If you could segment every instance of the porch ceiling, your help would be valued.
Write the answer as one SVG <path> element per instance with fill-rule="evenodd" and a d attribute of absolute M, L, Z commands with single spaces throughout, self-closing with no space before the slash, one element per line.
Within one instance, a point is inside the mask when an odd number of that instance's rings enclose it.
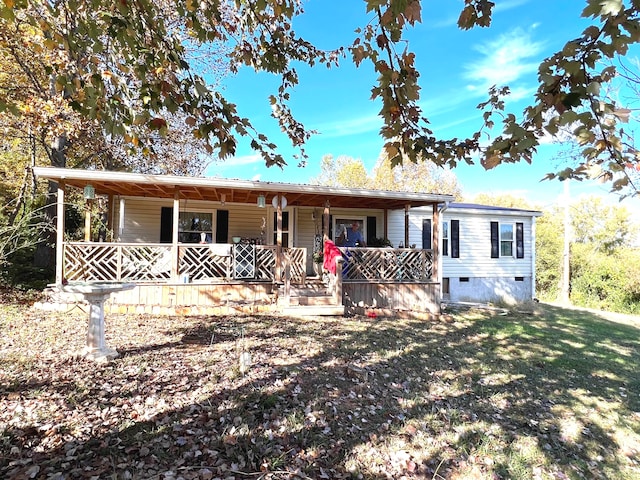
<path fill-rule="evenodd" d="M 257 204 L 258 195 L 266 195 L 267 205 L 270 205 L 273 197 L 278 194 L 284 195 L 289 206 L 323 207 L 327 201 L 331 208 L 401 209 L 408 205 L 412 207 L 422 206 L 453 200 L 453 196 L 410 192 L 395 192 L 376 190 L 350 189 L 308 185 L 224 179 L 216 178 L 185 177 L 166 175 L 148 175 L 119 172 L 93 171 L 44 167 L 35 167 L 34 172 L 37 177 L 58 182 L 81 189 L 90 184 L 94 187 L 97 194 L 141 197 L 172 198 L 177 194 L 180 199 L 213 201 L 221 202 L 224 194 L 226 202 L 231 203 Z"/>

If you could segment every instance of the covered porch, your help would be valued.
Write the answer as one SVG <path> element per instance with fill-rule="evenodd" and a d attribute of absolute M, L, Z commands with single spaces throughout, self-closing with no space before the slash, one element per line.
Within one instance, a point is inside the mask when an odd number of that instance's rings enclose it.
<path fill-rule="evenodd" d="M 388 211 L 405 210 L 405 245 L 409 245 L 408 211 L 414 207 L 431 205 L 437 225 L 438 205 L 451 200 L 449 195 L 345 189 L 318 186 L 201 178 L 195 178 L 49 168 L 35 168 L 36 175 L 57 183 L 56 285 L 71 282 L 121 281 L 135 283 L 137 288 L 112 295 L 111 306 L 121 310 L 182 312 L 227 306 L 232 303 L 273 310 L 282 310 L 291 305 L 292 288 L 299 290 L 319 282 L 313 263 L 314 254 L 322 250 L 322 238 L 337 239 L 340 218 L 359 218 L 367 231 L 367 239 L 388 238 Z M 378 247 L 339 247 L 344 260 L 332 282 L 327 282 L 328 294 L 338 305 L 350 308 L 382 308 L 440 313 L 440 284 L 438 272 L 438 229 L 433 227 L 431 243 L 434 249 Z M 69 188 L 88 190 L 107 199 L 107 222 L 113 241 L 95 242 L 88 212 L 86 221 L 85 241 L 66 241 L 64 235 L 65 194 Z M 197 236 L 201 241 L 194 244 L 191 238 L 199 231 L 185 231 L 183 215 L 190 209 L 201 212 L 202 217 L 211 219 L 211 226 L 203 227 Z M 145 222 L 149 224 L 154 232 L 143 231 Z M 161 224 L 168 213 L 171 220 Z"/>

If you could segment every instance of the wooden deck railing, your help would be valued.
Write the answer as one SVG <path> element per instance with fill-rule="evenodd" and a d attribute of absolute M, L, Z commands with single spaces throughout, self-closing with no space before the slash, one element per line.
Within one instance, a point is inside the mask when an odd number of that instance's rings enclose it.
<path fill-rule="evenodd" d="M 404 249 L 385 248 L 339 247 L 344 259 L 343 270 L 343 281 L 386 281 L 391 282 L 428 281 L 432 279 L 433 267 L 433 250 L 417 249 L 408 248 Z"/>
<path fill-rule="evenodd" d="M 168 282 L 172 280 L 172 246 L 167 244 L 110 243 L 70 242 L 64 244 L 64 278 L 68 281 L 116 281 L 139 282 Z M 251 280 L 274 281 L 276 268 L 276 246 L 220 244 L 187 244 L 178 246 L 178 279 L 182 281 Z M 284 248 L 285 252 L 291 260 L 291 278 L 294 283 L 304 283 L 306 272 L 306 248 Z"/>
<path fill-rule="evenodd" d="M 172 245 L 166 244 L 69 242 L 64 244 L 64 278 L 68 281 L 123 281 L 132 282 L 207 281 L 247 280 L 275 281 L 276 269 L 276 246 L 220 244 L 182 244 L 178 246 L 178 278 L 172 279 Z M 344 281 L 379 281 L 384 282 L 431 281 L 434 260 L 432 250 L 379 248 L 340 247 L 344 259 L 342 275 Z M 291 282 L 302 285 L 305 281 L 307 252 L 305 248 L 284 248 L 284 253 L 287 259 Z"/>

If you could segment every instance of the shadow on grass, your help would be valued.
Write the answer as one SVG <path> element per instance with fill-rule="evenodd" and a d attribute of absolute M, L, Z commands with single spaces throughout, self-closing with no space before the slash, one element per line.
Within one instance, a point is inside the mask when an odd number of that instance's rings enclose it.
<path fill-rule="evenodd" d="M 182 340 L 146 349 L 142 346 L 121 349 L 124 358 L 96 368 L 87 391 L 73 400 L 89 414 L 97 405 L 108 419 L 87 419 L 92 435 L 68 425 L 58 444 L 45 440 L 52 435 L 38 427 L 5 426 L 2 449 L 17 449 L 26 463 L 10 465 L 6 457 L 0 464 L 0 474 L 17 478 L 35 464 L 43 478 L 62 470 L 71 475 L 110 475 L 116 478 L 160 478 L 168 472 L 188 478 L 216 476 L 260 477 L 363 478 L 449 478 L 455 476 L 463 478 L 631 478 L 638 473 L 640 337 L 638 328 L 606 321 L 593 314 L 545 306 L 542 315 L 511 314 L 498 317 L 476 312 L 459 312 L 450 323 L 365 318 L 305 320 L 269 317 L 200 318 L 169 333 Z M 251 353 L 253 367 L 243 376 L 238 370 L 238 348 Z M 64 399 L 65 393 L 52 385 L 39 385 Z M 74 366 L 78 375 L 87 363 Z"/>

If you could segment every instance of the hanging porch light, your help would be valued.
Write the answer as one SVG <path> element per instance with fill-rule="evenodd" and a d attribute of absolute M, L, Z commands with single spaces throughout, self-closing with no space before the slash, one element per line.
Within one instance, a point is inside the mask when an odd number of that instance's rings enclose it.
<path fill-rule="evenodd" d="M 84 187 L 83 191 L 83 195 L 85 200 L 91 200 L 95 199 L 95 188 L 90 184 L 89 184 Z"/>

